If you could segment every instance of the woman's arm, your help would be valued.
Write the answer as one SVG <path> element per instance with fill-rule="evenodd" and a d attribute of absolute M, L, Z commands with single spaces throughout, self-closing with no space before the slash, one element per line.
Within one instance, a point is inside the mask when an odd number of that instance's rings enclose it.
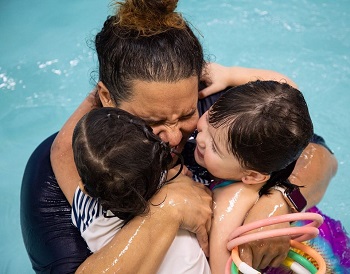
<path fill-rule="evenodd" d="M 71 204 L 73 200 L 74 193 L 78 185 L 78 182 L 80 179 L 74 162 L 72 146 L 72 139 L 73 131 L 78 121 L 87 113 L 94 108 L 96 108 L 96 100 L 95 98 L 96 90 L 93 90 L 78 107 L 75 111 L 69 118 L 57 135 L 52 145 L 51 149 L 50 158 L 52 167 L 57 181 L 62 191 L 66 197 L 69 203 Z"/>
<path fill-rule="evenodd" d="M 307 208 L 310 208 L 319 202 L 323 196 L 328 186 L 331 179 L 335 174 L 337 170 L 337 159 L 324 147 L 317 144 L 311 143 L 306 148 L 298 160 L 295 168 L 290 178 L 292 183 L 302 186 L 301 191 L 305 197 L 308 203 Z M 276 267 L 281 264 L 285 257 L 289 248 L 289 239 L 283 238 L 256 241 L 240 246 L 241 259 L 253 267 L 262 269 L 269 265 Z M 290 213 L 290 209 L 284 200 L 281 194 L 277 191 L 273 191 L 272 195 L 261 197 L 257 204 L 251 210 L 244 223 L 246 223 L 278 215 Z M 279 227 L 279 225 L 269 228 L 270 227 L 263 228 L 266 230 Z M 284 223 L 281 227 L 286 225 Z"/>
<path fill-rule="evenodd" d="M 331 179 L 335 176 L 338 168 L 338 162 L 334 155 L 329 152 L 330 151 L 323 146 L 315 143 L 310 143 L 305 149 L 298 160 L 295 168 L 289 179 L 294 184 L 305 187 L 300 188 L 300 190 L 307 200 L 307 209 L 319 203 L 324 195 Z"/>
<path fill-rule="evenodd" d="M 140 216 L 133 219 L 122 229 L 116 234 L 110 243 L 97 252 L 88 257 L 84 263 L 78 268 L 77 273 L 138 273 L 142 274 L 155 273 L 176 235 L 179 228 L 186 229 L 196 234 L 200 244 L 208 256 L 208 232 L 210 228 L 212 212 L 211 207 L 212 200 L 210 192 L 206 187 L 201 184 L 194 182 L 188 177 L 184 175 L 180 175 L 170 183 L 164 186 L 161 189 L 151 200 L 152 205 L 147 216 Z"/>
<path fill-rule="evenodd" d="M 297 88 L 297 86 L 291 79 L 284 75 L 275 71 L 269 70 L 251 68 L 237 67 L 227 67 L 220 65 L 216 63 L 208 63 L 205 69 L 205 72 L 202 78 L 202 80 L 206 83 L 207 87 L 199 92 L 199 98 L 203 98 L 215 93 L 223 90 L 228 87 L 231 87 L 241 85 L 251 81 L 260 80 L 273 80 L 281 82 L 285 82 L 294 87 Z"/>

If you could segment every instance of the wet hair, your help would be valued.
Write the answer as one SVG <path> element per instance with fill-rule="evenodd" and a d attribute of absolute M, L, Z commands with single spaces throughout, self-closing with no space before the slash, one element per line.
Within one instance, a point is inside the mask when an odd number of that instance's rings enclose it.
<path fill-rule="evenodd" d="M 149 208 L 148 201 L 159 189 L 165 182 L 167 168 L 172 160 L 169 146 L 161 140 L 143 120 L 117 108 L 104 107 L 90 111 L 76 125 L 73 135 L 73 147 L 74 159 L 85 190 L 90 196 L 98 199 L 104 211 L 110 210 L 116 216 L 127 221 L 138 215 L 148 212 Z"/>
<path fill-rule="evenodd" d="M 205 63 L 201 44 L 183 17 L 175 11 L 177 4 L 177 0 L 128 0 L 121 2 L 117 2 L 116 14 L 107 18 L 101 31 L 96 35 L 95 46 L 99 62 L 99 80 L 103 82 L 109 91 L 114 102 L 118 106 L 120 102 L 130 100 L 133 94 L 132 88 L 133 80 L 165 82 L 174 82 L 194 76 L 200 78 Z"/>
<path fill-rule="evenodd" d="M 270 187 L 280 183 L 289 183 L 288 178 L 294 168 L 296 161 L 304 149 L 308 144 L 313 134 L 313 126 L 305 99 L 300 91 L 287 84 L 274 81 L 258 81 L 231 88 L 219 98 L 209 111 L 209 124 L 215 128 L 227 128 L 227 150 L 237 158 L 243 168 L 254 170 L 264 174 L 271 174 L 270 179 L 262 189 L 261 194 L 265 194 Z"/>

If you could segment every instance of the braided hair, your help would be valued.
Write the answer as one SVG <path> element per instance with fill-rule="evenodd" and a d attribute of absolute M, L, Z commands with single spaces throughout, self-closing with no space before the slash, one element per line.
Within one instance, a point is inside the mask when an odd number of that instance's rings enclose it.
<path fill-rule="evenodd" d="M 98 199 L 104 210 L 109 210 L 116 216 L 127 221 L 138 215 L 148 212 L 149 208 L 148 201 L 166 181 L 166 175 L 168 167 L 172 160 L 169 145 L 161 140 L 143 120 L 120 109 L 116 108 L 103 107 L 89 112 L 76 125 L 73 135 L 73 150 L 75 163 L 87 194 Z"/>

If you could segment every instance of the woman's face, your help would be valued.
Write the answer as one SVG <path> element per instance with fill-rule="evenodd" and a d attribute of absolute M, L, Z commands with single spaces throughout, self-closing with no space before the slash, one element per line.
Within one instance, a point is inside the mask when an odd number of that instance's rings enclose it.
<path fill-rule="evenodd" d="M 240 180 L 244 175 L 244 171 L 239 162 L 233 154 L 228 152 L 227 145 L 227 128 L 221 128 L 217 129 L 211 126 L 208 121 L 208 110 L 199 120 L 197 125 L 198 133 L 196 139 L 197 145 L 194 154 L 196 162 L 207 169 L 212 175 L 218 178 L 230 180 Z"/>
<path fill-rule="evenodd" d="M 168 142 L 172 148 L 179 152 L 181 152 L 191 133 L 195 130 L 198 119 L 197 100 L 198 102 L 198 81 L 197 77 L 192 77 L 172 83 L 166 82 L 150 82 L 134 80 L 132 86 L 134 95 L 129 101 L 120 103 L 118 107 L 143 119 L 153 128 L 153 132 L 159 136 L 164 142 Z"/>

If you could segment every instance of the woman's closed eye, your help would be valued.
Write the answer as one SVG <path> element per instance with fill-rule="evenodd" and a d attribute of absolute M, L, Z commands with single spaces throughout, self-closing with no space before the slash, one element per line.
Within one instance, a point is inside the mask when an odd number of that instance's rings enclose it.
<path fill-rule="evenodd" d="M 180 121 L 191 119 L 194 115 L 195 117 L 196 111 L 194 111 L 186 115 L 182 116 L 181 116 L 179 120 L 182 120 Z"/>
<path fill-rule="evenodd" d="M 159 126 L 163 124 L 163 122 L 158 121 L 154 121 L 152 122 L 147 122 L 147 123 L 150 127 L 154 127 Z"/>
<path fill-rule="evenodd" d="M 159 126 L 164 124 L 167 122 L 164 120 L 157 120 L 159 121 L 155 120 L 145 120 L 148 125 L 152 127 Z"/>

